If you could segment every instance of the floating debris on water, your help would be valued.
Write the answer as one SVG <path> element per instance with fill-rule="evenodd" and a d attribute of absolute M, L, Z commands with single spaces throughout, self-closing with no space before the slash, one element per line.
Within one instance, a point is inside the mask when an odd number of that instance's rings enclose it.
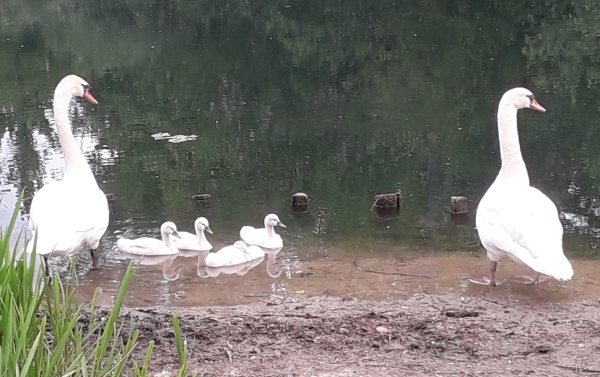
<path fill-rule="evenodd" d="M 156 140 L 161 140 L 168 139 L 172 137 L 169 133 L 155 133 L 157 134 L 153 134 L 150 136 Z"/>
<path fill-rule="evenodd" d="M 177 135 L 172 137 L 168 139 L 169 142 L 174 143 L 179 143 L 187 141 L 191 141 L 196 140 L 197 136 L 198 135 Z"/>
<path fill-rule="evenodd" d="M 191 141 L 196 140 L 198 136 L 193 134 L 191 135 L 177 135 L 173 136 L 168 133 L 155 133 L 157 134 L 153 134 L 150 136 L 156 140 L 167 140 L 172 143 L 179 143 L 187 141 Z"/>
<path fill-rule="evenodd" d="M 197 195 L 193 195 L 192 198 L 194 200 L 200 201 L 207 200 L 211 198 L 211 195 L 209 194 L 195 194 Z"/>

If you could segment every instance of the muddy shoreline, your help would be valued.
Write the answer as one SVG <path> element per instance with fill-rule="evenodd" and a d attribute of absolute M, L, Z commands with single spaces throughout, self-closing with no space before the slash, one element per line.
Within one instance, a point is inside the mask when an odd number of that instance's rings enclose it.
<path fill-rule="evenodd" d="M 490 298 L 469 296 L 461 294 L 427 294 L 417 293 L 405 299 L 386 301 L 373 301 L 322 296 L 311 297 L 292 295 L 285 298 L 266 298 L 251 304 L 220 307 L 179 308 L 160 306 L 122 309 L 122 318 L 133 323 L 140 334 L 135 360 L 142 361 L 149 340 L 155 341 L 151 369 L 156 376 L 170 376 L 176 373 L 178 360 L 172 327 L 172 314 L 177 312 L 190 355 L 189 375 L 208 376 L 384 376 L 405 374 L 409 376 L 544 375 L 559 376 L 600 375 L 600 305 L 595 300 L 544 303 L 538 300 L 521 300 L 508 296 Z"/>

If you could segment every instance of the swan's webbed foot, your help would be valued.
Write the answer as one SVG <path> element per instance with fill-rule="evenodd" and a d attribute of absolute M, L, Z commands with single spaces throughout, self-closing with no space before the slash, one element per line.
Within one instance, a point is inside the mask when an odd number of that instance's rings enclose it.
<path fill-rule="evenodd" d="M 516 282 L 523 284 L 530 284 L 539 285 L 539 283 L 547 280 L 548 279 L 546 276 L 542 276 L 539 272 L 534 280 L 534 278 L 533 277 L 527 276 L 522 276 L 519 278 L 515 279 Z"/>
<path fill-rule="evenodd" d="M 489 266 L 490 273 L 490 277 L 489 279 L 485 278 L 481 281 L 473 280 L 474 279 L 469 279 L 470 282 L 477 284 L 487 285 L 492 286 L 496 286 L 497 284 L 495 278 L 495 274 L 497 267 L 497 261 L 490 261 Z"/>

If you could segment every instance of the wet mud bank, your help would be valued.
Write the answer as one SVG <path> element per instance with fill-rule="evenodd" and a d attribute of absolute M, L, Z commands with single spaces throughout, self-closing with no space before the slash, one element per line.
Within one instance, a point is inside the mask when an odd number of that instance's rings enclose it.
<path fill-rule="evenodd" d="M 409 376 L 544 375 L 568 376 L 581 375 L 600 375 L 600 307 L 597 301 L 586 300 L 553 303 L 532 299 L 516 299 L 512 296 L 488 298 L 454 294 L 433 295 L 418 293 L 403 300 L 373 301 L 321 296 L 307 297 L 266 298 L 251 304 L 225 307 L 173 308 L 161 306 L 123 309 L 122 316 L 141 332 L 135 360 L 142 360 L 149 340 L 155 342 L 151 368 L 157 376 L 174 376 L 178 361 L 171 320 L 173 312 L 178 313 L 190 356 L 190 375 L 195 372 L 199 376 L 384 376 L 405 374 Z"/>

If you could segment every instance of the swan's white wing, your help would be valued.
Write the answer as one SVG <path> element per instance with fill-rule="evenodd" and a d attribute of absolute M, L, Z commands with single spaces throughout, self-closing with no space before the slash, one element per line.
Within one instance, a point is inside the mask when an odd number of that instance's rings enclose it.
<path fill-rule="evenodd" d="M 187 232 L 181 232 L 177 232 L 181 238 L 178 238 L 174 236 L 170 236 L 171 242 L 176 245 L 177 248 L 181 250 L 204 251 L 208 251 L 212 249 L 212 245 L 206 239 L 203 245 L 200 244 L 198 237 L 198 235 Z"/>
<path fill-rule="evenodd" d="M 531 187 L 522 187 L 515 189 L 505 186 L 499 188 L 491 189 L 482 200 L 477 211 L 477 228 L 483 245 L 490 251 L 499 250 L 524 263 L 534 270 L 562 280 L 570 279 L 573 273 L 571 265 L 564 256 L 562 245 L 562 239 L 563 229 L 559 219 L 557 209 L 550 199 L 538 190 Z"/>
<path fill-rule="evenodd" d="M 210 267 L 223 267 L 234 266 L 262 258 L 264 258 L 264 251 L 260 248 L 256 246 L 249 246 L 246 251 L 243 251 L 233 245 L 229 245 L 213 253 L 209 253 L 206 258 L 206 265 Z"/>
<path fill-rule="evenodd" d="M 179 238 L 172 235 L 169 235 L 171 242 L 176 245 L 180 249 L 188 249 L 192 248 L 193 249 L 198 246 L 198 235 L 183 231 L 178 231 Z"/>
<path fill-rule="evenodd" d="M 246 252 L 248 261 L 249 260 L 255 260 L 260 258 L 264 258 L 265 254 L 264 250 L 258 246 L 250 245 L 249 247 L 248 245 Z"/>
<path fill-rule="evenodd" d="M 206 258 L 206 265 L 210 267 L 222 267 L 235 265 L 243 263 L 247 261 L 245 256 L 245 252 L 232 245 L 223 248 L 213 253 L 209 253 Z"/>
<path fill-rule="evenodd" d="M 266 228 L 256 228 L 249 226 L 243 226 L 240 231 L 240 237 L 246 244 L 250 245 L 254 245 L 267 248 L 277 248 L 283 246 L 283 242 L 281 236 L 275 233 L 270 239 Z"/>
<path fill-rule="evenodd" d="M 146 237 L 135 239 L 129 239 L 121 238 L 117 240 L 117 246 L 120 251 L 130 254 L 137 255 L 172 255 L 178 253 L 177 249 L 167 247 L 162 240 Z"/>
<path fill-rule="evenodd" d="M 81 187 L 68 180 L 62 180 L 46 185 L 36 193 L 32 202 L 30 214 L 29 226 L 37 238 L 37 251 L 40 255 L 58 251 L 63 253 L 56 254 L 66 254 L 86 242 L 92 245 L 97 243 L 104 233 L 108 225 L 108 205 L 105 195 L 96 187 Z"/>

